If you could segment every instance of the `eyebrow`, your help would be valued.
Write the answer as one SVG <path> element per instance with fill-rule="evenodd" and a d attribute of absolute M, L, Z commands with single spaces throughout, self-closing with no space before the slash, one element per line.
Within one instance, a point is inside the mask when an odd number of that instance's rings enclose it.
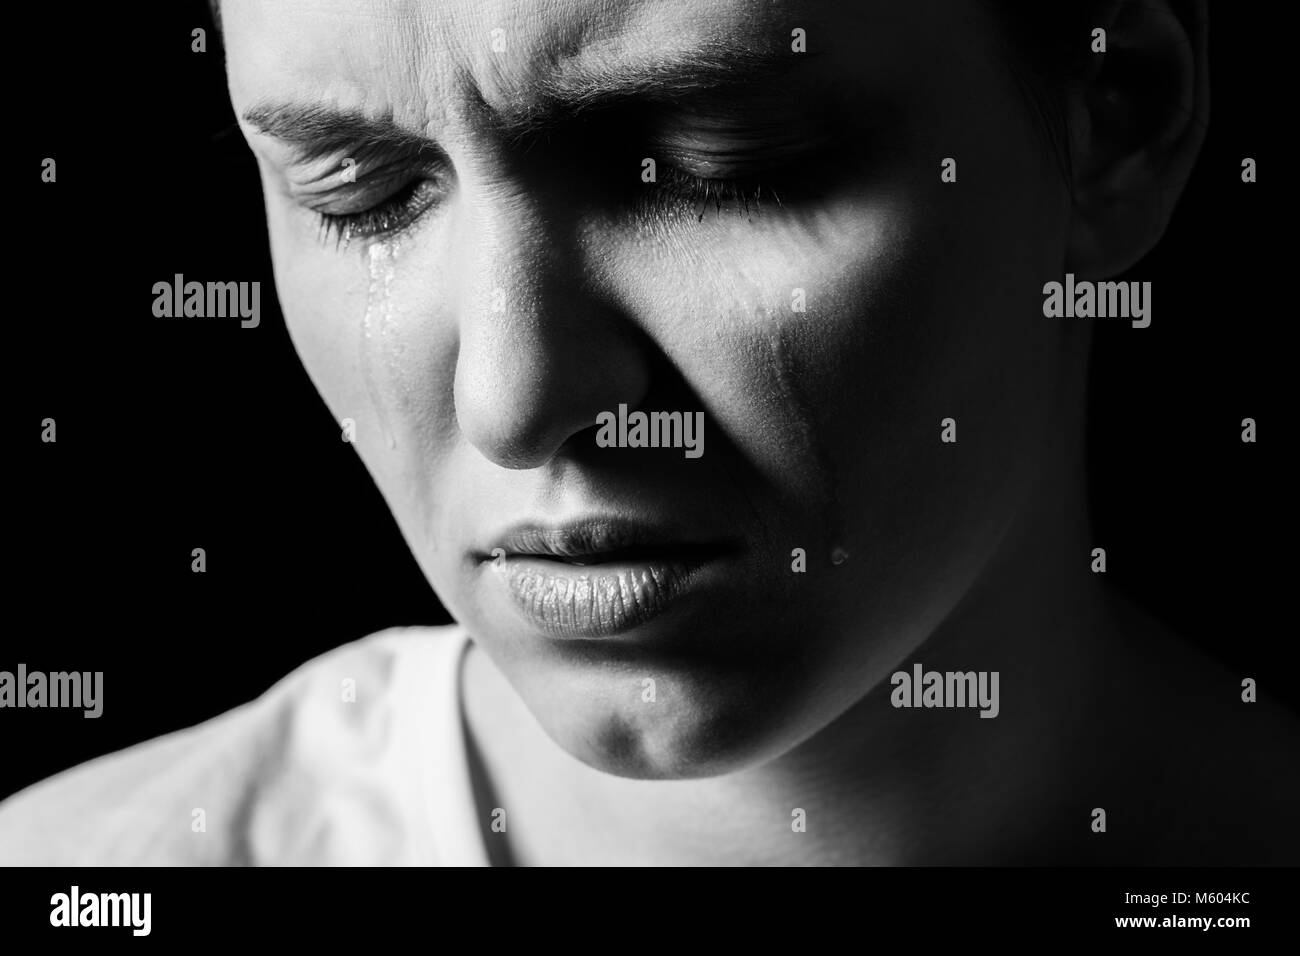
<path fill-rule="evenodd" d="M 787 49 L 763 49 L 712 45 L 658 56 L 638 63 L 568 60 L 556 72 L 533 81 L 529 103 L 513 104 L 492 111 L 493 125 L 509 140 L 516 142 L 531 138 L 581 114 L 631 101 L 669 102 L 700 94 L 780 79 L 817 54 L 793 54 Z M 295 147 L 295 161 L 306 162 L 337 154 L 341 150 L 370 150 L 413 154 L 438 148 L 434 141 L 398 124 L 391 112 L 374 118 L 360 111 L 317 104 L 286 102 L 263 102 L 244 112 L 243 119 L 259 131 Z"/>
<path fill-rule="evenodd" d="M 415 154 L 437 148 L 432 141 L 397 124 L 391 114 L 379 117 L 369 117 L 357 110 L 347 110 L 319 104 L 265 102 L 253 107 L 243 114 L 243 119 L 264 135 L 271 136 L 294 147 L 294 161 L 304 163 L 336 155 L 339 151 L 348 150 L 363 153 L 374 151 Z"/>
<path fill-rule="evenodd" d="M 776 80 L 789 73 L 802 63 L 816 58 L 817 54 L 793 54 L 788 47 L 748 47 L 714 42 L 682 51 L 662 53 L 639 62 L 624 63 L 575 58 L 554 73 L 540 78 L 536 87 L 541 110 L 577 112 L 612 101 L 638 97 L 672 99 L 723 88 Z"/>

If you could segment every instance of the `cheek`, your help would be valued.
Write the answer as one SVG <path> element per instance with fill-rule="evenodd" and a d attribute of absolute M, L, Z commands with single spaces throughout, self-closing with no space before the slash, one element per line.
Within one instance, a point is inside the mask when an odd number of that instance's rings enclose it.
<path fill-rule="evenodd" d="M 592 247 L 614 250 L 612 269 L 621 277 L 624 304 L 703 401 L 712 427 L 722 430 L 786 507 L 764 510 L 774 533 L 802 545 L 807 531 L 819 531 L 826 557 L 840 546 L 856 557 L 843 579 L 849 592 L 882 594 L 881 582 L 897 584 L 899 593 L 921 594 L 920 581 L 940 582 L 975 565 L 1012 510 L 1053 412 L 1052 395 L 1062 359 L 1059 331 L 1042 322 L 1040 289 L 1062 254 L 1065 217 L 1059 187 L 1019 129 L 997 138 L 1017 161 L 965 150 L 972 177 L 983 172 L 986 183 L 960 191 L 941 182 L 939 163 L 912 152 L 872 182 L 812 213 L 723 217 L 697 226 L 692 220 L 636 236 L 603 236 Z M 944 418 L 955 419 L 958 445 L 941 442 Z"/>
<path fill-rule="evenodd" d="M 709 427 L 724 435 L 767 487 L 789 501 L 815 508 L 830 492 L 821 418 L 834 418 L 843 399 L 847 355 L 861 355 L 868 331 L 861 320 L 895 280 L 907 225 L 899 210 L 877 202 L 808 212 L 759 212 L 750 217 L 726 210 L 699 223 L 691 216 L 654 229 L 595 237 L 592 247 L 606 250 L 605 268 L 627 314 L 633 317 L 704 404 Z"/>
<path fill-rule="evenodd" d="M 355 424 L 359 447 L 378 439 L 377 415 L 366 397 L 364 386 L 358 373 L 363 319 L 367 308 L 368 279 L 365 261 L 359 255 L 335 255 L 327 261 L 325 247 L 318 249 L 302 236 L 297 214 L 268 201 L 267 212 L 277 293 L 291 340 L 306 371 L 337 421 L 351 419 Z"/>
<path fill-rule="evenodd" d="M 433 409 L 440 409 L 435 366 L 455 349 L 438 343 L 431 316 L 412 322 L 411 301 L 424 301 L 437 277 L 413 262 L 410 248 L 397 241 L 340 247 L 318 241 L 315 232 L 303 227 L 299 211 L 270 204 L 267 208 L 276 284 L 289 335 L 306 370 L 337 422 L 353 422 L 356 449 L 386 496 L 395 491 L 402 477 L 418 473 L 433 435 L 446 436 L 445 422 L 429 420 Z"/>
<path fill-rule="evenodd" d="M 351 421 L 354 446 L 417 558 L 439 551 L 434 507 L 449 500 L 444 483 L 459 444 L 452 393 L 457 352 L 455 322 L 449 312 L 451 280 L 444 263 L 451 259 L 444 243 L 391 240 L 342 248 L 318 242 L 315 231 L 303 223 L 299 211 L 270 201 L 267 210 L 277 289 L 290 338 L 310 378 L 341 429 Z"/>

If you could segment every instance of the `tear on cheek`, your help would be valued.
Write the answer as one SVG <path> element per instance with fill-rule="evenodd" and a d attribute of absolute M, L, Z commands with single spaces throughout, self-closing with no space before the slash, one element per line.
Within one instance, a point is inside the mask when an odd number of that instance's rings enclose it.
<path fill-rule="evenodd" d="M 371 244 L 367 253 L 368 281 L 366 303 L 359 330 L 358 364 L 373 410 L 383 444 L 391 451 L 397 449 L 397 432 L 393 421 L 411 406 L 402 365 L 405 348 L 398 312 L 395 307 L 395 286 L 398 280 L 400 253 L 399 242 L 394 239 Z"/>

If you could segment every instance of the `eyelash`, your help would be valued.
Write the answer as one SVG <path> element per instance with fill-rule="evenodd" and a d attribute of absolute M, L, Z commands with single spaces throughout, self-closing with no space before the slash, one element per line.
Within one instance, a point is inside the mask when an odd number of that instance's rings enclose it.
<path fill-rule="evenodd" d="M 751 177 L 715 178 L 698 177 L 672 167 L 665 167 L 657 188 L 639 199 L 638 212 L 655 217 L 669 217 L 679 215 L 688 208 L 696 214 L 696 222 L 702 222 L 710 204 L 719 216 L 725 208 L 731 206 L 738 213 L 750 214 L 770 198 L 779 207 L 784 207 L 780 195 L 773 187 Z"/>
<path fill-rule="evenodd" d="M 414 180 L 375 206 L 357 213 L 341 214 L 317 212 L 321 244 L 328 244 L 332 236 L 336 248 L 347 245 L 353 240 L 393 235 L 413 225 L 429 209 L 436 204 L 436 195 L 420 199 L 421 194 L 442 192 L 437 181 L 425 178 Z"/>
<path fill-rule="evenodd" d="M 698 177 L 667 166 L 656 188 L 642 193 L 633 201 L 636 211 L 640 217 L 667 218 L 680 215 L 689 208 L 695 215 L 697 222 L 702 222 L 710 204 L 719 215 L 726 205 L 748 215 L 770 197 L 779 208 L 783 206 L 780 194 L 773 188 L 753 179 Z M 332 238 L 336 248 L 348 245 L 352 240 L 391 236 L 411 227 L 436 203 L 436 197 L 421 198 L 423 194 L 438 190 L 439 184 L 429 179 L 417 179 L 373 207 L 357 213 L 337 214 L 318 212 L 321 243 L 328 245 Z"/>

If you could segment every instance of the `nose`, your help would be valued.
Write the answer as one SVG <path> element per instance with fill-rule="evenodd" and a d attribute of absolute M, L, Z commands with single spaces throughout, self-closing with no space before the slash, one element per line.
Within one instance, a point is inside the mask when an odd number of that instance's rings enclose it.
<path fill-rule="evenodd" d="M 592 256 L 571 239 L 572 221 L 522 190 L 497 186 L 483 191 L 464 206 L 458 253 L 460 282 L 456 304 L 459 341 L 454 390 L 455 408 L 460 432 L 484 457 L 501 466 L 518 470 L 547 464 L 573 436 L 593 426 L 600 411 L 615 410 L 620 402 L 638 405 L 648 386 L 648 364 L 637 328 L 593 281 Z"/>

